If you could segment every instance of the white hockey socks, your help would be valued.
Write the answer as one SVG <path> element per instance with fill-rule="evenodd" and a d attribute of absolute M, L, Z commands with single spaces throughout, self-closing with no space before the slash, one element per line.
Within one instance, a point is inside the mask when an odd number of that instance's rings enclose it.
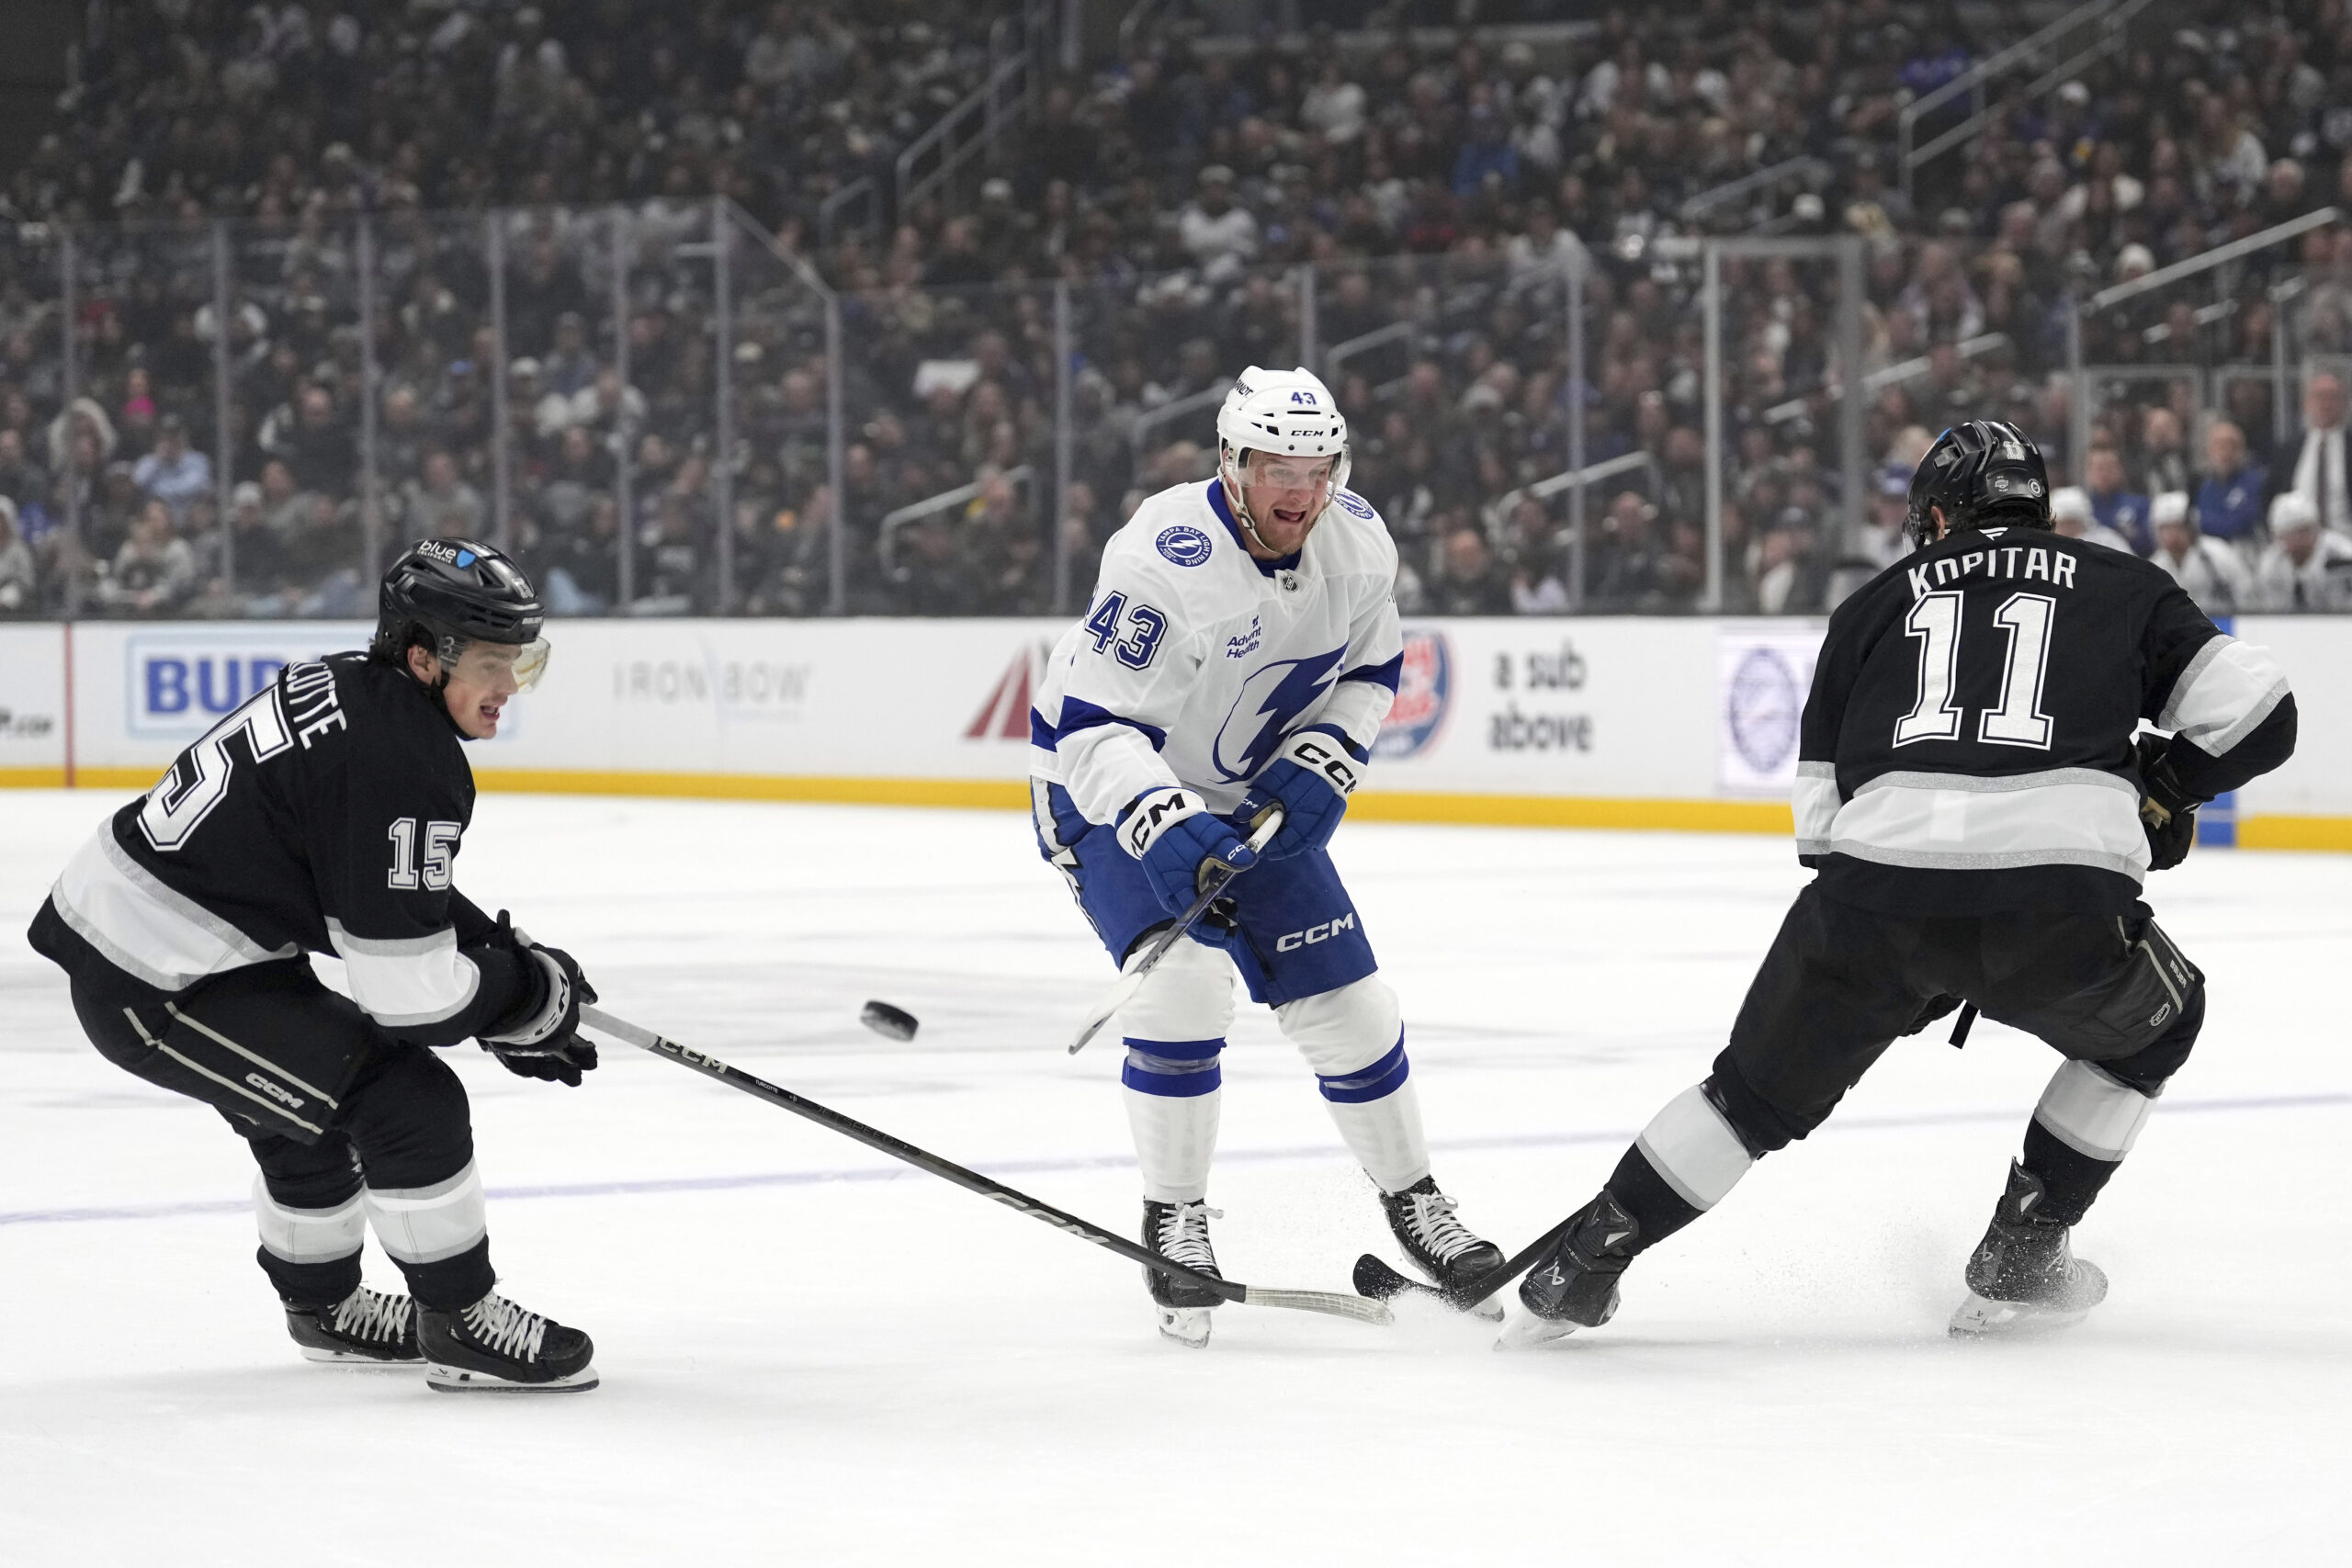
<path fill-rule="evenodd" d="M 1352 1155 L 1385 1193 L 1400 1193 L 1431 1173 L 1416 1087 L 1407 1077 L 1379 1097 L 1361 1100 L 1334 1098 L 1328 1079 L 1323 1081 L 1328 1111 Z M 1397 1051 L 1400 1070 L 1403 1064 L 1401 1043 Z"/>
<path fill-rule="evenodd" d="M 1216 1141 L 1221 1106 L 1221 1073 L 1217 1057 L 1223 1040 L 1172 1043 L 1129 1038 L 1122 1074 L 1123 1092 L 1147 1199 L 1166 1203 L 1198 1202 L 1206 1197 L 1209 1169 Z"/>

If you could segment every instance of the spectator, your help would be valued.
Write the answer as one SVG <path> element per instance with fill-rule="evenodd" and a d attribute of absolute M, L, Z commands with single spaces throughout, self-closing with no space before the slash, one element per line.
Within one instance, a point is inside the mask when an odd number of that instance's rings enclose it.
<path fill-rule="evenodd" d="M 1261 233 L 1254 215 L 1233 200 L 1234 174 L 1225 165 L 1213 164 L 1201 170 L 1196 198 L 1177 218 L 1177 236 L 1186 254 L 1208 281 L 1216 283 L 1235 279 L 1258 253 Z"/>
<path fill-rule="evenodd" d="M 2156 546 L 2152 560 L 2176 581 L 2210 616 L 2226 616 L 2252 608 L 2252 574 L 2234 550 L 2222 541 L 2202 536 L 2191 517 L 2188 498 L 2182 491 L 2157 493 L 2150 504 Z"/>
<path fill-rule="evenodd" d="M 156 447 L 138 460 L 133 468 L 132 479 L 147 495 L 165 502 L 176 524 L 184 523 L 190 502 L 210 495 L 213 486 L 211 464 L 207 455 L 189 448 L 185 423 L 177 414 L 165 414 L 159 423 Z"/>
<path fill-rule="evenodd" d="M 2129 549 L 2145 556 L 2154 547 L 2148 526 L 2148 500 L 2146 495 L 2127 490 L 2125 470 L 2120 452 L 2110 446 L 2093 446 L 2086 462 L 2085 488 L 2093 518 L 2106 530 L 2120 536 Z"/>
<path fill-rule="evenodd" d="M 38 581 L 33 552 L 18 532 L 17 502 L 5 494 L 0 494 L 0 615 L 14 615 L 35 609 L 39 606 Z"/>
<path fill-rule="evenodd" d="M 2293 612 L 2352 610 L 2352 540 L 2322 526 L 2312 502 L 2300 491 L 2289 491 L 2273 499 L 2268 518 L 2271 540 L 2256 572 L 2255 597 L 2259 609 Z"/>
<path fill-rule="evenodd" d="M 2188 490 L 2191 479 L 2180 420 L 2170 408 L 2156 405 L 2146 410 L 2143 419 L 2139 479 L 2149 494 Z"/>
<path fill-rule="evenodd" d="M 2346 395 L 2343 381 L 2332 372 L 2318 372 L 2308 377 L 2303 398 L 2304 430 L 2281 446 L 2269 474 L 2269 492 L 2275 497 L 2290 491 L 2308 500 L 2322 528 L 2352 536 L 2352 491 L 2347 491 L 2346 426 Z"/>
<path fill-rule="evenodd" d="M 11 501 L 17 509 L 39 508 L 50 496 L 50 475 L 30 459 L 26 450 L 23 430 L 12 427 L 0 428 L 0 496 Z"/>
<path fill-rule="evenodd" d="M 96 590 L 98 603 L 109 608 L 139 615 L 168 615 L 191 594 L 196 585 L 196 563 L 189 545 L 175 534 L 169 507 L 158 498 L 146 503 Z"/>
<path fill-rule="evenodd" d="M 437 449 L 427 455 L 422 474 L 403 487 L 401 501 L 403 521 L 409 533 L 421 536 L 481 537 L 487 511 L 481 494 L 459 477 L 454 459 L 446 449 Z"/>
<path fill-rule="evenodd" d="M 2089 495 L 2079 487 L 2064 487 L 2052 491 L 2050 500 L 2054 531 L 2063 536 L 2101 545 L 2128 553 L 2133 553 L 2129 540 L 2097 520 Z"/>
<path fill-rule="evenodd" d="M 2196 494 L 2196 525 L 2202 536 L 2248 548 L 2259 541 L 2266 500 L 2266 476 L 2261 467 L 2249 459 L 2243 430 L 2230 420 L 2216 420 L 2207 432 L 2207 475 Z"/>
<path fill-rule="evenodd" d="M 1464 616 L 1497 615 L 1511 613 L 1510 583 L 1493 558 L 1483 535 L 1474 528 L 1463 525 L 1445 536 L 1440 571 L 1428 589 L 1429 612 L 1432 614 Z"/>

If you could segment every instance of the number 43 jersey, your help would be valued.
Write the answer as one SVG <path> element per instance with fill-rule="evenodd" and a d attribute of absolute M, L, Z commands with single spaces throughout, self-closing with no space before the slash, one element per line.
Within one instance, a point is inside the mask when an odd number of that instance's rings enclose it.
<path fill-rule="evenodd" d="M 1794 807 L 1800 859 L 1819 868 L 1822 893 L 1867 908 L 1914 915 L 1975 915 L 2029 908 L 2119 914 L 2132 908 L 2150 863 L 2132 739 L 2142 719 L 2175 735 L 2168 756 L 2188 793 L 2206 800 L 2283 762 L 2294 746 L 2294 703 L 2284 674 L 2268 652 L 2221 633 L 2164 570 L 2121 550 L 2033 528 L 1964 530 L 1894 564 L 1832 615 L 1804 716 Z"/>
<path fill-rule="evenodd" d="M 30 931 L 32 946 L 89 982 L 145 1000 L 175 994 L 224 971 L 316 952 L 342 957 L 354 999 L 390 1032 L 425 1044 L 449 1044 L 491 1026 L 530 993 L 529 978 L 511 948 L 492 942 L 492 924 L 453 886 L 453 864 L 474 803 L 474 782 L 457 731 L 436 697 L 393 666 L 352 652 L 293 665 L 184 751 L 152 790 L 114 814 L 69 862 Z"/>
<path fill-rule="evenodd" d="M 1337 493 L 1295 556 L 1262 562 L 1249 554 L 1217 479 L 1171 488 L 1149 498 L 1107 543 L 1089 614 L 1055 646 L 1032 711 L 1032 777 L 1061 784 L 1086 819 L 1108 825 L 1140 794 L 1181 783 L 1201 792 L 1212 811 L 1231 811 L 1288 735 L 1311 723 L 1337 726 L 1360 754 L 1367 752 L 1396 694 L 1402 643 L 1393 596 L 1396 550 L 1374 508 L 1349 491 Z"/>

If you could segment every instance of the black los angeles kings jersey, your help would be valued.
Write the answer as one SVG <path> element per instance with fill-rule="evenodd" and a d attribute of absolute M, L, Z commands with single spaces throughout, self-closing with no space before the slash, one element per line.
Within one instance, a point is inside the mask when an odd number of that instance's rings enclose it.
<path fill-rule="evenodd" d="M 1833 614 L 1804 716 L 1794 807 L 1801 860 L 1819 868 L 1822 893 L 1868 908 L 1915 915 L 1974 915 L 2030 908 L 2120 914 L 2135 900 L 2150 863 L 2131 741 L 2141 719 L 2175 733 L 2170 756 L 2185 789 L 2206 800 L 2279 764 L 2293 750 L 2295 710 L 2285 675 L 2267 651 L 2222 634 L 2163 570 L 2132 554 L 2033 528 L 1963 530 L 1890 567 Z"/>
<path fill-rule="evenodd" d="M 474 782 L 458 737 L 435 697 L 392 666 L 351 652 L 293 665 L 183 752 L 154 788 L 111 817 L 67 865 L 30 932 L 33 946 L 84 978 L 145 1000 L 175 994 L 227 970 L 314 953 L 341 956 L 354 999 L 390 1033 L 426 1044 L 448 1044 L 493 1026 L 530 995 L 530 979 L 512 947 L 492 942 L 492 924 L 454 887 L 454 863 L 474 804 Z"/>

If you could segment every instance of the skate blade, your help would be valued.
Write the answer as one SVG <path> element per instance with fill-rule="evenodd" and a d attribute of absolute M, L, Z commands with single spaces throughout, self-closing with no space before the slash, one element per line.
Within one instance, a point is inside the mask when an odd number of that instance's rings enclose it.
<path fill-rule="evenodd" d="M 424 1364 L 423 1356 L 395 1358 L 377 1357 L 359 1352 L 300 1346 L 300 1352 L 306 1360 L 315 1363 L 369 1368 L 412 1370 Z"/>
<path fill-rule="evenodd" d="M 1191 1348 L 1204 1348 L 1211 1337 L 1213 1309 L 1157 1307 L 1159 1331 L 1162 1337 Z"/>
<path fill-rule="evenodd" d="M 567 1377 L 538 1382 L 525 1382 L 501 1378 L 486 1372 L 475 1371 L 428 1362 L 426 1366 L 426 1382 L 435 1391 L 451 1393 L 488 1392 L 530 1393 L 585 1392 L 599 1386 L 600 1377 L 592 1364 Z"/>
<path fill-rule="evenodd" d="M 2058 1308 L 1988 1299 L 1972 1292 L 1952 1315 L 1948 1325 L 1948 1335 L 1958 1339 L 2026 1336 L 2052 1332 L 2079 1324 L 2088 1314 L 2090 1306 Z"/>
<path fill-rule="evenodd" d="M 1521 1350 L 1556 1341 L 1566 1337 L 1583 1325 L 1568 1320 L 1544 1318 L 1529 1312 L 1521 1312 L 1510 1314 L 1494 1347 L 1498 1351 Z"/>

